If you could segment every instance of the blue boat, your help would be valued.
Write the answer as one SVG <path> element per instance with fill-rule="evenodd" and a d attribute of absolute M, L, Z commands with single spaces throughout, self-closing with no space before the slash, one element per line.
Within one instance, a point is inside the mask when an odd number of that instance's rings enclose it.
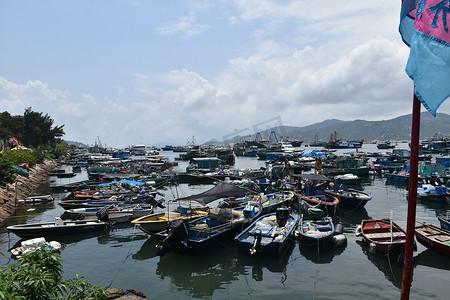
<path fill-rule="evenodd" d="M 310 219 L 301 218 L 299 224 L 299 234 L 300 240 L 302 245 L 318 246 L 321 248 L 330 245 L 332 240 L 335 233 L 335 227 L 331 217 L 324 217 L 320 218 Z"/>
<path fill-rule="evenodd" d="M 448 230 L 450 230 L 450 218 L 447 214 L 447 216 L 438 216 L 438 221 L 439 219 L 440 223 L 441 228 Z"/>
<path fill-rule="evenodd" d="M 418 199 L 423 200 L 433 201 L 440 202 L 446 202 L 447 197 L 450 195 L 450 191 L 447 191 L 447 188 L 444 186 L 435 186 L 437 187 L 424 186 L 422 190 L 417 190 L 417 195 Z"/>
<path fill-rule="evenodd" d="M 278 208 L 276 212 L 267 214 L 262 216 L 255 221 L 245 230 L 235 238 L 239 252 L 253 254 L 280 256 L 284 253 L 290 240 L 290 236 L 294 233 L 298 223 L 298 217 L 291 214 L 290 213 L 288 208 Z"/>
<path fill-rule="evenodd" d="M 214 207 L 207 216 L 194 220 L 190 222 L 186 220 L 178 220 L 169 224 L 169 229 L 155 234 L 162 241 L 157 247 L 157 255 L 162 256 L 171 251 L 182 253 L 198 255 L 209 251 L 219 246 L 224 245 L 233 239 L 239 233 L 251 224 L 261 213 L 260 207 L 252 204 L 248 204 L 244 207 L 234 208 L 235 209 Z"/>

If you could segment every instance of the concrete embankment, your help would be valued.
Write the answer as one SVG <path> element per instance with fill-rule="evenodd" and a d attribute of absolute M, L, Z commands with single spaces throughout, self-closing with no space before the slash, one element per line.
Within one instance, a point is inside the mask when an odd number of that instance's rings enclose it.
<path fill-rule="evenodd" d="M 36 165 L 34 167 L 27 170 L 29 175 L 28 177 L 17 174 L 15 174 L 15 183 L 10 184 L 5 187 L 0 187 L 0 224 L 2 223 L 12 215 L 14 215 L 16 210 L 17 200 L 26 198 L 33 193 L 33 191 L 41 185 L 47 182 L 49 172 L 57 166 L 56 162 L 50 161 L 45 161 L 44 163 Z"/>

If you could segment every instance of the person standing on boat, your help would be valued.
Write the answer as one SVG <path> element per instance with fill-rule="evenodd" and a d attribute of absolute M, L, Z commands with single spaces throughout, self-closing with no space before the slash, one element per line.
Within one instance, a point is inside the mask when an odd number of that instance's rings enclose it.
<path fill-rule="evenodd" d="M 320 170 L 322 169 L 322 164 L 320 158 L 316 158 L 315 165 L 315 173 L 316 175 L 319 171 Z"/>

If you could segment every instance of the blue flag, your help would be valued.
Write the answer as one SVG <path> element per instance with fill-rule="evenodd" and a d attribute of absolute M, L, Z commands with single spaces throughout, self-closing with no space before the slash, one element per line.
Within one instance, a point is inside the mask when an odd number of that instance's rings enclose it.
<path fill-rule="evenodd" d="M 402 5 L 399 30 L 403 40 L 410 48 L 410 53 L 405 71 L 414 82 L 415 88 L 415 94 L 428 111 L 435 116 L 438 108 L 450 95 L 450 0 L 402 0 Z"/>

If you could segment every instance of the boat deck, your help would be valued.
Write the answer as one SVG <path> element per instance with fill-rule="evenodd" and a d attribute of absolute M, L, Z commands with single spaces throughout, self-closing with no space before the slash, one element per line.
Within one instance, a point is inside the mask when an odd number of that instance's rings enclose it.
<path fill-rule="evenodd" d="M 366 238 L 372 240 L 386 240 L 391 239 L 392 236 L 393 238 L 394 239 L 405 239 L 406 237 L 406 235 L 402 232 L 393 232 L 391 235 L 391 232 L 380 232 L 376 233 L 365 233 Z"/>

